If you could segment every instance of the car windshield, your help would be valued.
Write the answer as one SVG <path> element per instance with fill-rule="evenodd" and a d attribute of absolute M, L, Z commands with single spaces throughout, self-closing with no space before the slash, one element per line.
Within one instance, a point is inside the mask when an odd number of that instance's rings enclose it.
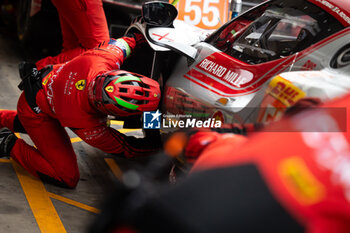
<path fill-rule="evenodd" d="M 207 42 L 230 55 L 243 61 L 252 64 L 256 64 L 269 61 L 288 56 L 304 49 L 322 39 L 343 28 L 342 25 L 331 16 L 317 7 L 309 3 L 302 0 L 295 0 L 284 4 L 281 0 L 277 0 L 261 6 L 246 15 L 244 14 L 217 32 L 212 36 L 208 38 Z"/>
<path fill-rule="evenodd" d="M 289 55 L 293 51 L 305 40 L 309 40 L 316 36 L 320 30 L 318 26 L 317 21 L 309 16 L 296 12 L 300 16 L 293 16 L 288 13 L 281 12 L 280 8 L 273 10 L 267 10 L 262 16 L 252 23 L 249 27 L 232 45 L 232 49 L 240 53 L 244 52 L 248 55 L 255 56 L 266 60 L 270 60 L 270 58 L 285 56 Z M 290 12 L 294 9 L 283 9 L 285 11 Z"/>

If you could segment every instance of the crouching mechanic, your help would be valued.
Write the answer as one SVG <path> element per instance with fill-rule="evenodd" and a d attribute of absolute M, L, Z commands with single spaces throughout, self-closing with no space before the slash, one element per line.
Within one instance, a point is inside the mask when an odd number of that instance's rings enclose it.
<path fill-rule="evenodd" d="M 119 70 L 121 64 L 135 47 L 140 35 L 132 34 L 116 40 L 112 39 L 108 42 L 102 44 L 97 48 L 89 50 L 68 62 L 47 67 L 26 77 L 20 85 L 24 90 L 18 101 L 17 111 L 0 110 L 0 127 L 7 127 L 0 130 L 0 156 L 10 156 L 33 175 L 62 186 L 72 188 L 77 185 L 79 178 L 79 173 L 76 156 L 68 135 L 63 127 L 68 127 L 85 142 L 108 153 L 117 154 L 122 154 L 126 157 L 140 156 L 152 152 L 159 146 L 146 139 L 137 139 L 133 137 L 128 137 L 107 126 L 107 115 L 122 116 L 138 115 L 144 111 L 151 111 L 156 109 L 159 103 L 160 91 L 158 83 L 152 79 L 133 73 Z M 37 148 L 27 144 L 24 140 L 18 138 L 11 132 L 27 132 Z"/>

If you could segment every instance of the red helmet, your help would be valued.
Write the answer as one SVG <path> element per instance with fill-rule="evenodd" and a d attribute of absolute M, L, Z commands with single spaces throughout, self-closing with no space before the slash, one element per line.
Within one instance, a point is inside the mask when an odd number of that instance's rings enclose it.
<path fill-rule="evenodd" d="M 95 79 L 91 84 L 89 90 L 89 100 L 98 110 L 106 114 L 111 115 L 126 116 L 139 114 L 145 111 L 152 111 L 158 108 L 160 97 L 160 90 L 158 82 L 147 77 L 134 73 L 121 70 L 111 71 L 98 76 Z"/>

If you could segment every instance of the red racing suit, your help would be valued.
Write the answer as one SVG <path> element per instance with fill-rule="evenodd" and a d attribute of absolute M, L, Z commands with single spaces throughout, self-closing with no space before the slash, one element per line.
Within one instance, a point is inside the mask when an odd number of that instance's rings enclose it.
<path fill-rule="evenodd" d="M 40 60 L 36 63 L 37 68 L 40 69 L 50 64 L 59 64 L 68 61 L 89 49 L 97 47 L 101 42 L 109 40 L 109 32 L 107 23 L 101 0 L 51 0 L 54 5 L 57 9 L 59 16 L 60 24 L 62 33 L 63 45 L 62 44 L 63 49 L 59 55 L 53 57 L 49 56 Z"/>
<path fill-rule="evenodd" d="M 152 148 L 146 149 L 138 149 L 130 145 L 134 142 L 134 137 L 130 138 L 107 126 L 107 116 L 99 112 L 89 103 L 88 98 L 89 87 L 91 83 L 99 74 L 118 69 L 124 60 L 136 44 L 134 38 L 124 37 L 122 39 L 112 40 L 95 49 L 89 50 L 68 62 L 53 66 L 53 70 L 42 79 L 42 87 L 36 95 L 36 103 L 42 112 L 36 114 L 28 104 L 24 93 L 19 97 L 17 112 L 19 120 L 37 148 L 29 145 L 22 139 L 17 140 L 11 152 L 11 157 L 33 175 L 52 180 L 69 187 L 75 187 L 79 179 L 79 173 L 76 156 L 68 135 L 63 127 L 68 127 L 83 140 L 87 143 L 108 153 L 118 154 L 123 152 L 126 157 L 138 156 L 152 151 Z M 14 126 L 16 111 L 0 111 L 0 119 L 1 127 L 5 126 L 14 131 Z"/>
<path fill-rule="evenodd" d="M 244 142 L 236 138 L 225 135 L 219 137 L 215 132 L 206 134 L 216 134 L 217 140 L 206 147 L 192 168 L 192 175 L 196 174 L 200 171 L 210 171 L 217 169 L 241 170 L 241 181 L 248 180 L 248 177 L 252 177 L 247 166 L 254 166 L 267 187 L 271 192 L 273 196 L 304 228 L 306 233 L 345 233 L 350 232 L 350 128 L 350 95 L 345 97 L 317 110 L 307 111 L 284 120 L 267 128 L 269 132 L 257 132 Z M 254 224 L 254 219 L 252 215 L 248 222 Z M 264 215 L 268 216 L 269 212 L 267 210 Z M 275 216 L 277 223 L 279 216 Z M 245 213 L 248 209 L 241 210 Z M 232 187 L 236 184 L 232 181 Z M 239 198 L 240 193 L 236 193 Z"/>

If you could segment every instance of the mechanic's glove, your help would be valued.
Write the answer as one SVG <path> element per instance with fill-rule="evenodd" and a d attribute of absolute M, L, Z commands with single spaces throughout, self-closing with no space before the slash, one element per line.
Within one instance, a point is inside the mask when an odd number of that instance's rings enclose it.
<path fill-rule="evenodd" d="M 182 165 L 189 164 L 193 164 L 195 160 L 199 157 L 202 151 L 210 144 L 215 141 L 219 138 L 221 134 L 219 133 L 208 130 L 204 131 L 194 130 L 188 130 L 186 131 L 180 131 L 176 132 L 166 141 L 164 145 L 164 149 L 165 153 L 171 157 L 175 158 L 177 162 L 178 162 Z"/>
<path fill-rule="evenodd" d="M 177 183 L 178 177 L 187 174 L 192 166 L 195 159 L 193 154 L 189 155 L 192 157 L 187 158 L 185 153 L 188 145 L 191 140 L 192 136 L 196 135 L 199 131 L 194 129 L 190 130 L 185 131 L 185 130 L 178 131 L 172 134 L 168 140 L 164 144 L 164 153 L 168 156 L 172 158 L 173 165 L 170 171 L 169 176 L 169 183 Z M 188 148 L 192 148 L 191 146 Z"/>
<path fill-rule="evenodd" d="M 219 140 L 229 137 L 235 137 L 237 142 L 245 141 L 246 137 L 242 135 L 232 133 L 228 131 L 230 133 L 220 133 L 212 131 L 208 129 L 206 130 L 202 129 L 200 130 L 196 129 L 196 130 L 179 131 L 174 133 L 164 144 L 164 150 L 165 154 L 173 158 L 173 162 L 174 164 L 170 172 L 169 177 L 169 181 L 172 183 L 176 183 L 179 175 L 179 173 L 186 174 L 189 172 L 194 163 L 201 155 L 204 150 L 213 143 Z"/>
<path fill-rule="evenodd" d="M 130 30 L 125 36 L 130 38 L 134 38 L 136 42 L 136 47 L 138 47 L 145 43 L 146 41 L 145 36 L 144 38 L 143 34 L 138 31 L 134 30 Z"/>
<path fill-rule="evenodd" d="M 243 137 L 251 132 L 258 131 L 264 125 L 260 124 L 247 124 L 243 125 L 239 124 L 224 124 L 221 128 L 209 129 L 200 129 L 184 130 L 175 132 L 165 143 L 164 148 L 166 154 L 174 158 L 182 164 L 193 164 L 207 146 L 216 141 L 220 138 L 225 137 L 229 135 L 239 135 Z"/>
<path fill-rule="evenodd" d="M 217 132 L 197 132 L 189 137 L 189 139 L 184 152 L 184 159 L 185 157 L 187 163 L 193 164 L 200 156 L 204 149 L 206 148 L 212 143 L 216 141 L 224 135 Z"/>

